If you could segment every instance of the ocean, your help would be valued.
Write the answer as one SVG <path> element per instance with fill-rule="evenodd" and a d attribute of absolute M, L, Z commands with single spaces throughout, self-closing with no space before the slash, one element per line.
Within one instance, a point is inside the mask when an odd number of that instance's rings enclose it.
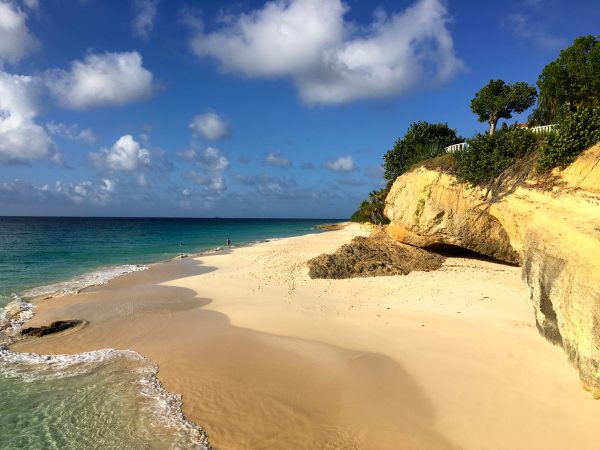
<path fill-rule="evenodd" d="M 229 238 L 233 246 L 273 239 L 319 232 L 314 225 L 338 221 L 317 219 L 220 219 L 12 217 L 0 217 L 0 448 L 4 449 L 155 448 L 206 448 L 206 441 L 200 426 L 189 422 L 182 416 L 180 399 L 176 393 L 166 392 L 155 378 L 156 368 L 152 363 L 133 351 L 102 350 L 76 355 L 52 357 L 15 353 L 2 346 L 17 336 L 19 327 L 34 312 L 28 300 L 42 295 L 52 297 L 76 292 L 87 286 L 102 284 L 117 276 L 144 268 L 146 264 L 168 259 L 183 253 L 196 253 L 222 247 Z"/>

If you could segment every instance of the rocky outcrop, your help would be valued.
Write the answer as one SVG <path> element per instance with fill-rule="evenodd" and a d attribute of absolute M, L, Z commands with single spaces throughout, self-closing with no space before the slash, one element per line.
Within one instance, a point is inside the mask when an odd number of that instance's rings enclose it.
<path fill-rule="evenodd" d="M 340 223 L 329 223 L 317 225 L 313 228 L 327 231 L 333 231 L 343 229 L 346 225 L 346 223 L 342 222 Z"/>
<path fill-rule="evenodd" d="M 348 244 L 342 246 L 333 254 L 323 254 L 308 261 L 309 271 L 309 277 L 314 278 L 341 279 L 346 278 L 376 276 L 405 275 L 412 271 L 430 271 L 439 268 L 444 261 L 445 257 L 418 248 L 396 242 L 383 233 L 375 233 L 369 237 L 356 237 Z"/>
<path fill-rule="evenodd" d="M 399 241 L 424 248 L 445 245 L 459 246 L 493 258 L 511 263 L 521 262 L 519 252 L 515 249 L 505 228 L 495 216 L 487 211 L 487 205 L 483 200 L 483 192 L 474 191 L 451 175 L 430 170 L 422 169 L 405 174 L 396 180 L 387 198 L 386 205 L 386 213 L 391 221 L 388 232 L 391 237 Z"/>
<path fill-rule="evenodd" d="M 84 321 L 80 320 L 62 320 L 53 322 L 49 325 L 45 326 L 24 328 L 21 332 L 22 335 L 28 337 L 41 337 L 61 332 L 75 327 L 84 324 Z"/>
<path fill-rule="evenodd" d="M 441 244 L 457 245 L 503 261 L 522 264 L 524 280 L 527 284 L 539 331 L 550 341 L 563 347 L 572 363 L 578 368 L 583 386 L 592 391 L 595 397 L 600 397 L 600 145 L 596 145 L 582 154 L 570 167 L 543 177 L 531 174 L 507 177 L 490 191 L 469 187 L 450 174 L 421 167 L 403 175 L 396 180 L 386 200 L 385 214 L 392 220 L 387 233 L 399 241 L 424 247 Z"/>

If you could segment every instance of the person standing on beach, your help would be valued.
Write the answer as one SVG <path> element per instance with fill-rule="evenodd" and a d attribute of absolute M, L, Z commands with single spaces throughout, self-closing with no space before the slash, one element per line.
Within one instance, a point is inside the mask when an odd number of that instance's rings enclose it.
<path fill-rule="evenodd" d="M 227 247 L 230 247 L 231 245 L 231 240 L 228 238 L 227 237 L 226 243 Z"/>

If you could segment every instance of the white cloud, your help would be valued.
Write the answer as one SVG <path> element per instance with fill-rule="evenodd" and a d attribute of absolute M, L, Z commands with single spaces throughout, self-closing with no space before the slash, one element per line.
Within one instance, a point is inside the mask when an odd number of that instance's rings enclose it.
<path fill-rule="evenodd" d="M 202 196 L 203 200 L 210 202 L 220 197 L 227 189 L 226 183 L 222 173 L 229 165 L 229 160 L 225 156 L 221 154 L 218 148 L 209 147 L 202 151 L 191 149 L 187 150 L 178 154 L 185 159 L 193 162 L 203 170 L 198 172 L 194 171 L 185 173 L 184 177 L 190 180 L 195 184 L 203 187 L 201 192 L 197 194 Z"/>
<path fill-rule="evenodd" d="M 267 1 L 263 9 L 244 14 L 234 19 L 230 25 L 215 33 L 203 34 L 199 29 L 190 43 L 193 51 L 200 56 L 211 56 L 218 59 L 226 71 L 240 71 L 246 75 L 271 77 L 291 74 L 319 63 L 323 49 L 335 46 L 344 32 L 343 16 L 345 9 L 340 0 Z"/>
<path fill-rule="evenodd" d="M 157 6 L 158 0 L 133 0 L 133 5 L 135 12 L 135 16 L 132 25 L 133 34 L 143 39 L 149 39 L 149 33 L 152 31 L 157 12 Z"/>
<path fill-rule="evenodd" d="M 189 126 L 193 130 L 194 134 L 199 135 L 208 140 L 213 141 L 221 140 L 231 135 L 231 130 L 227 121 L 217 113 L 210 111 L 206 113 L 194 116 Z"/>
<path fill-rule="evenodd" d="M 186 177 L 190 179 L 195 184 L 207 187 L 209 190 L 216 192 L 221 192 L 226 190 L 226 184 L 221 172 L 200 173 L 193 171 L 186 174 Z"/>
<path fill-rule="evenodd" d="M 255 186 L 259 193 L 265 196 L 272 197 L 276 197 L 285 196 L 291 189 L 295 188 L 296 184 L 294 180 L 289 178 L 283 178 L 266 174 L 255 175 L 247 176 L 241 175 L 236 178 L 242 185 L 251 186 Z"/>
<path fill-rule="evenodd" d="M 35 122 L 35 118 L 38 112 L 37 101 L 37 79 L 27 76 L 13 75 L 0 71 L 0 163 L 10 163 L 21 162 L 53 156 L 53 144 L 51 139 L 44 128 Z M 56 161 L 58 156 L 54 154 Z"/>
<path fill-rule="evenodd" d="M 190 149 L 180 153 L 179 154 L 182 158 L 191 161 L 204 168 L 211 171 L 223 171 L 228 167 L 229 161 L 226 156 L 222 155 L 219 149 L 211 147 L 207 147 L 204 151 L 199 151 L 194 149 Z"/>
<path fill-rule="evenodd" d="M 23 0 L 23 3 L 26 8 L 33 10 L 37 10 L 39 7 L 39 0 Z"/>
<path fill-rule="evenodd" d="M 285 168 L 290 167 L 292 164 L 290 160 L 286 158 L 278 151 L 272 151 L 266 155 L 265 160 L 266 164 L 273 166 Z"/>
<path fill-rule="evenodd" d="M 375 19 L 369 26 L 362 28 L 343 19 L 347 9 L 341 0 L 282 0 L 267 2 L 262 9 L 230 18 L 220 30 L 205 34 L 200 23 L 192 22 L 194 35 L 190 42 L 191 50 L 200 57 L 212 57 L 218 60 L 225 71 L 236 72 L 252 77 L 289 77 L 293 79 L 301 96 L 308 104 L 335 104 L 368 98 L 384 98 L 407 93 L 419 87 L 446 81 L 463 68 L 463 62 L 455 56 L 452 37 L 446 25 L 450 20 L 443 0 L 419 0 L 404 12 L 388 15 L 381 10 L 376 11 Z"/>
<path fill-rule="evenodd" d="M 0 0 L 0 68 L 3 62 L 15 63 L 22 59 L 25 55 L 37 47 L 38 43 L 31 34 L 26 24 L 27 14 L 18 7 L 15 3 L 10 1 Z"/>
<path fill-rule="evenodd" d="M 46 82 L 50 90 L 63 106 L 74 109 L 85 109 L 108 105 L 121 105 L 149 97 L 153 91 L 153 74 L 142 66 L 142 58 L 140 54 L 135 52 L 92 54 L 87 55 L 84 61 L 76 60 L 72 62 L 70 71 L 56 70 L 47 73 Z"/>
<path fill-rule="evenodd" d="M 94 183 L 90 181 L 85 181 L 74 183 L 68 183 L 61 181 L 57 181 L 53 183 L 48 183 L 41 186 L 37 186 L 28 182 L 17 179 L 13 181 L 0 182 L 0 202 L 12 204 L 26 204 L 30 203 L 43 204 L 70 203 L 77 205 L 88 204 L 93 204 L 104 205 L 109 203 L 114 197 L 116 190 L 116 186 L 115 182 L 109 179 L 101 179 L 99 183 Z"/>
<path fill-rule="evenodd" d="M 111 201 L 116 190 L 116 183 L 109 179 L 103 177 L 97 185 L 90 181 L 85 181 L 77 183 L 66 183 L 61 181 L 57 181 L 53 184 L 47 184 L 39 188 L 40 191 L 56 199 L 63 198 L 77 205 L 81 205 L 86 203 L 103 205 L 107 204 Z"/>
<path fill-rule="evenodd" d="M 325 163 L 325 167 L 332 171 L 339 172 L 350 172 L 354 170 L 354 159 L 350 156 L 343 156 L 333 160 Z"/>
<path fill-rule="evenodd" d="M 106 148 L 96 153 L 90 153 L 90 158 L 96 167 L 116 171 L 135 171 L 150 166 L 150 152 L 144 148 L 130 135 L 124 135 L 109 149 Z"/>
<path fill-rule="evenodd" d="M 539 24 L 531 23 L 528 16 L 524 14 L 510 14 L 505 19 L 505 24 L 512 32 L 516 36 L 531 41 L 540 48 L 548 50 L 553 50 L 562 48 L 569 44 L 566 39 L 555 36 L 547 32 L 540 27 Z"/>
<path fill-rule="evenodd" d="M 104 191 L 111 192 L 111 193 L 116 191 L 116 182 L 110 179 L 106 178 L 102 178 L 100 181 L 100 190 Z"/>
<path fill-rule="evenodd" d="M 61 136 L 62 137 L 69 140 L 84 143 L 88 145 L 94 145 L 96 142 L 96 136 L 91 128 L 80 129 L 76 124 L 68 125 L 51 121 L 45 124 L 46 128 L 51 135 Z"/>
<path fill-rule="evenodd" d="M 265 197 L 286 200 L 296 200 L 307 196 L 309 192 L 297 188 L 297 184 L 294 178 L 288 177 L 280 177 L 267 174 L 259 174 L 257 175 L 241 175 L 237 176 L 237 181 L 241 184 L 247 186 L 253 186 L 260 195 Z"/>

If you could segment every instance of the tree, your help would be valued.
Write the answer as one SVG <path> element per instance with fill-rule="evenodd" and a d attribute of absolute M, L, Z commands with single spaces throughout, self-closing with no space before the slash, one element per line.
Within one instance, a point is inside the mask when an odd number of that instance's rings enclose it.
<path fill-rule="evenodd" d="M 488 122 L 490 126 L 489 131 L 489 135 L 494 134 L 499 118 L 510 119 L 513 112 L 521 113 L 533 105 L 537 95 L 536 88 L 524 82 L 519 82 L 507 84 L 502 80 L 490 80 L 490 82 L 475 94 L 475 96 L 471 101 L 470 109 L 477 115 L 480 122 Z"/>
<path fill-rule="evenodd" d="M 561 51 L 557 59 L 545 66 L 538 79 L 537 84 L 540 93 L 538 106 L 532 115 L 532 119 L 539 123 L 550 123 L 555 121 L 560 109 L 564 108 L 572 112 L 581 107 L 600 107 L 600 41 L 598 37 L 589 35 L 576 38 L 571 46 Z"/>
<path fill-rule="evenodd" d="M 361 202 L 358 210 L 351 216 L 351 220 L 355 222 L 366 222 L 368 221 L 374 224 L 385 224 L 389 223 L 389 219 L 384 215 L 385 201 L 393 183 L 390 180 L 385 187 L 379 190 L 370 192 L 368 199 Z"/>
<path fill-rule="evenodd" d="M 456 131 L 448 127 L 447 123 L 431 123 L 420 121 L 411 124 L 403 138 L 397 139 L 393 148 L 384 154 L 384 177 L 389 180 L 394 180 L 403 173 L 407 171 L 410 167 L 420 161 L 441 155 L 446 147 L 463 141 L 463 138 L 457 136 Z"/>

